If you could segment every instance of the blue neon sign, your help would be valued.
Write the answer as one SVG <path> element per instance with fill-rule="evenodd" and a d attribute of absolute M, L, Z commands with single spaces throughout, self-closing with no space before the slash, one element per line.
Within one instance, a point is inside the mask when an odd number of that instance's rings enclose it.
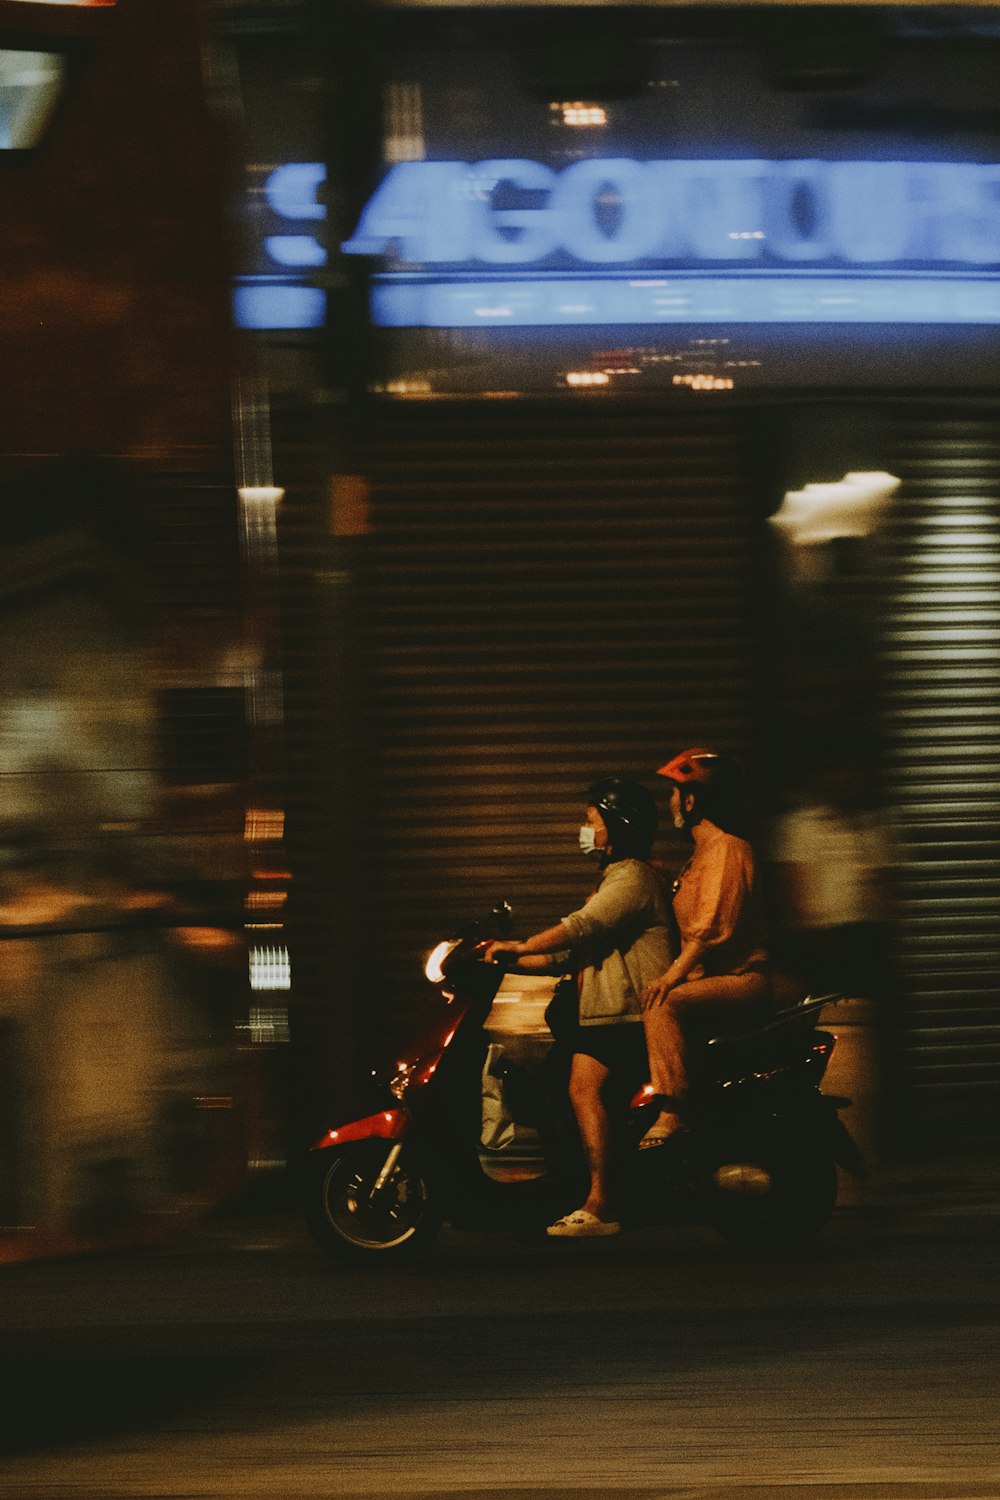
<path fill-rule="evenodd" d="M 477 162 L 411 161 L 390 167 L 342 250 L 379 259 L 369 304 L 374 325 L 386 327 L 469 328 L 738 323 L 859 323 L 979 325 L 1000 323 L 1000 164 L 798 159 L 655 160 L 583 158 L 560 169 L 535 160 L 500 158 Z M 317 163 L 288 163 L 273 170 L 264 183 L 265 201 L 282 231 L 263 239 L 269 271 L 242 279 L 234 298 L 236 320 L 244 328 L 311 328 L 323 324 L 326 297 L 308 278 L 328 261 L 326 249 L 313 230 L 327 212 L 319 198 L 326 171 Z"/>
<path fill-rule="evenodd" d="M 914 264 L 1000 265 L 1000 165 L 804 160 L 696 160 L 640 161 L 618 158 L 578 160 L 560 171 L 535 161 L 493 160 L 477 163 L 413 161 L 395 164 L 374 194 L 344 250 L 424 265 L 539 266 L 558 258 L 586 266 L 694 263 L 875 266 Z"/>
<path fill-rule="evenodd" d="M 239 278 L 233 294 L 233 318 L 238 327 L 257 330 L 310 329 L 321 327 L 325 321 L 326 297 L 322 289 L 309 283 L 308 274 L 327 265 L 327 250 L 315 234 L 303 232 L 303 224 L 324 222 L 327 210 L 318 198 L 326 178 L 326 167 L 318 163 L 286 163 L 272 170 L 263 183 L 263 198 L 275 219 L 290 226 L 285 232 L 266 235 L 262 245 L 269 269 Z"/>
<path fill-rule="evenodd" d="M 710 276 L 682 273 L 660 278 L 521 279 L 513 282 L 410 283 L 385 277 L 373 288 L 371 308 L 375 326 L 439 328 L 555 327 L 612 325 L 872 323 L 911 324 L 1000 324 L 1000 281 L 926 276 L 852 277 L 762 275 L 758 277 Z"/>
<path fill-rule="evenodd" d="M 385 267 L 374 279 L 370 312 L 376 326 L 452 328 L 684 323 L 804 323 L 989 324 L 1000 322 L 1000 164 L 748 159 L 648 161 L 586 158 L 559 169 L 534 161 L 504 158 L 479 162 L 404 162 L 392 167 L 367 205 L 344 251 L 380 257 Z"/>

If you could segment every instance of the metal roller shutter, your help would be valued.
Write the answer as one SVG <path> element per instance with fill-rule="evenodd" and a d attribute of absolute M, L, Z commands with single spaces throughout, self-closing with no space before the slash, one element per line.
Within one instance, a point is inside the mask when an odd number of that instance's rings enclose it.
<path fill-rule="evenodd" d="M 748 499 L 739 421 L 730 413 L 533 405 L 438 405 L 419 403 L 384 409 L 373 426 L 368 463 L 374 487 L 371 549 L 359 623 L 371 712 L 370 745 L 381 835 L 376 867 L 376 897 L 383 916 L 385 1002 L 388 1012 L 420 995 L 420 957 L 455 921 L 506 897 L 514 903 L 518 932 L 532 931 L 579 905 L 592 877 L 575 849 L 584 789 L 596 775 L 619 769 L 648 778 L 669 751 L 703 740 L 745 753 L 754 712 L 757 528 Z"/>
<path fill-rule="evenodd" d="M 885 645 L 886 777 L 900 842 L 898 953 L 906 1000 L 905 1061 L 922 1116 L 951 1130 L 995 1130 L 1000 1084 L 1000 689 L 1000 434 L 994 417 L 953 407 L 908 408 L 891 426 L 893 471 L 903 479 L 889 534 L 889 579 L 884 612 Z"/>
<path fill-rule="evenodd" d="M 428 995 L 420 976 L 421 955 L 459 918 L 509 898 L 521 933 L 532 930 L 577 905 L 591 875 L 574 848 L 582 791 L 595 774 L 616 768 L 648 776 L 669 749 L 705 738 L 763 765 L 762 797 L 774 798 L 772 711 L 787 690 L 767 581 L 776 587 L 761 517 L 781 492 L 753 466 L 761 412 L 519 402 L 402 402 L 377 408 L 351 466 L 372 480 L 371 531 L 340 550 L 326 531 L 326 494 L 307 432 L 279 431 L 289 492 L 285 512 L 287 755 L 298 830 L 292 853 L 300 895 L 298 999 L 311 1004 L 328 1047 L 342 1055 L 353 995 L 365 994 L 366 1021 L 382 1032 L 416 1014 Z M 1000 716 L 1000 431 L 984 408 L 914 401 L 877 406 L 876 461 L 903 479 L 886 533 L 882 567 L 880 699 L 884 782 L 899 840 L 896 942 L 900 970 L 899 1069 L 921 1117 L 953 1135 L 993 1128 L 1000 1087 L 1000 897 L 1000 773 L 995 749 Z M 355 785 L 371 857 L 350 918 L 362 926 L 367 962 L 353 976 L 340 965 L 330 891 L 352 897 L 338 871 L 345 807 L 330 794 L 345 767 L 332 767 L 344 739 L 362 778 Z M 356 689 L 364 706 L 352 724 L 339 723 L 333 705 Z M 768 427 L 767 449 L 790 442 L 788 418 Z M 333 661 L 349 632 L 358 660 Z M 681 857 L 665 830 L 660 853 Z"/>

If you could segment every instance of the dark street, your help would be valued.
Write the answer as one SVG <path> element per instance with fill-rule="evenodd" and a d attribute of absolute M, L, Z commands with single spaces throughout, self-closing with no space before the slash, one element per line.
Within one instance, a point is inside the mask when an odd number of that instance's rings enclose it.
<path fill-rule="evenodd" d="M 745 1263 L 706 1229 L 659 1229 L 567 1245 L 445 1233 L 418 1267 L 386 1272 L 331 1269 L 286 1208 L 233 1215 L 203 1223 L 160 1251 L 5 1269 L 3 1493 L 28 1497 L 257 1497 L 426 1495 L 528 1498 L 538 1494 L 756 1500 L 779 1489 L 784 1500 L 821 1487 L 824 1496 L 944 1500 L 1000 1494 L 995 1422 L 1000 1385 L 995 1355 L 1000 1329 L 998 1220 L 987 1168 L 950 1186 L 945 1176 L 889 1183 L 874 1207 L 842 1210 L 813 1252 L 791 1263 Z"/>

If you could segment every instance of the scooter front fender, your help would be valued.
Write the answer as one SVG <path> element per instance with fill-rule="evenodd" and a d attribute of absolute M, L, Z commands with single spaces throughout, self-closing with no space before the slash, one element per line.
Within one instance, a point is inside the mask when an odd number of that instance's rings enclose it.
<path fill-rule="evenodd" d="M 410 1123 L 409 1113 L 404 1109 L 390 1109 L 374 1114 L 327 1131 L 309 1148 L 312 1152 L 341 1146 L 346 1143 L 370 1139 L 400 1140 L 407 1133 Z"/>

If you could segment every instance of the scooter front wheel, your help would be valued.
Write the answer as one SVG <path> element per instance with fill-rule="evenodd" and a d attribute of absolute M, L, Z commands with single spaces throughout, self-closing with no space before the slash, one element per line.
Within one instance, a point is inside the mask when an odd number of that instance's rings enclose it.
<path fill-rule="evenodd" d="M 431 1205 L 428 1187 L 421 1173 L 411 1164 L 406 1149 L 384 1139 L 355 1142 L 336 1150 L 322 1152 L 307 1188 L 306 1222 L 321 1248 L 336 1259 L 357 1261 L 374 1257 L 395 1260 L 407 1259 L 426 1246 L 440 1227 L 440 1220 Z"/>

